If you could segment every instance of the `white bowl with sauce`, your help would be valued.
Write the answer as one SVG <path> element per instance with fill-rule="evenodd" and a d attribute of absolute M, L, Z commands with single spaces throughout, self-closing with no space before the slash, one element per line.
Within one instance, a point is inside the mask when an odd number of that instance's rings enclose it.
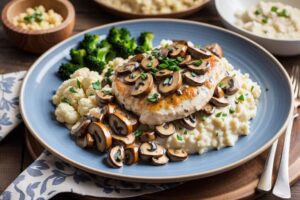
<path fill-rule="evenodd" d="M 283 56 L 289 56 L 300 55 L 300 39 L 281 39 L 262 36 L 249 31 L 241 27 L 236 24 L 237 19 L 236 14 L 239 11 L 247 11 L 250 7 L 255 5 L 261 1 L 261 0 L 241 1 L 243 0 L 215 0 L 215 5 L 224 25 L 229 29 L 230 29 L 244 35 L 262 45 L 272 53 L 276 55 Z M 290 5 L 293 7 L 300 9 L 300 0 L 262 0 L 267 2 L 280 2 L 284 4 Z"/>

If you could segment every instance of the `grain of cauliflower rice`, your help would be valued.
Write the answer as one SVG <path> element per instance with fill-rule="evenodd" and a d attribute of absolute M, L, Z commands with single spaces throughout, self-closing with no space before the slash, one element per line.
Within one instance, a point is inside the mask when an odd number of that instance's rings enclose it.
<path fill-rule="evenodd" d="M 257 35 L 271 38 L 286 39 L 300 39 L 300 9 L 278 2 L 268 2 L 260 1 L 258 4 L 251 7 L 245 11 L 238 11 L 236 14 L 237 19 L 236 21 L 236 25 Z"/>
<path fill-rule="evenodd" d="M 197 113 L 196 117 L 197 121 L 196 129 L 191 131 L 178 127 L 175 134 L 167 138 L 157 138 L 158 143 L 167 148 L 182 149 L 190 154 L 197 153 L 201 154 L 212 149 L 220 149 L 227 146 L 233 146 L 241 135 L 248 135 L 250 131 L 250 120 L 256 116 L 258 99 L 259 99 L 261 92 L 260 86 L 255 82 L 250 79 L 248 74 L 243 74 L 239 71 L 234 69 L 232 65 L 225 58 L 221 58 L 221 63 L 231 76 L 234 76 L 240 85 L 239 91 L 235 94 L 228 97 L 229 102 L 229 106 L 221 108 L 216 108 L 214 114 L 209 116 L 204 116 Z M 70 79 L 63 82 L 58 89 L 56 93 L 52 98 L 53 102 L 57 107 L 55 111 L 56 119 L 60 122 L 65 123 L 69 129 L 83 116 L 90 113 L 98 112 L 98 108 L 95 96 L 95 92 L 100 89 L 100 84 L 108 67 L 101 73 L 91 71 L 87 68 L 82 68 L 73 73 Z M 117 58 L 109 62 L 108 66 L 115 68 L 121 65 L 126 61 L 121 58 Z M 167 40 L 162 40 L 161 47 L 172 43 Z"/>

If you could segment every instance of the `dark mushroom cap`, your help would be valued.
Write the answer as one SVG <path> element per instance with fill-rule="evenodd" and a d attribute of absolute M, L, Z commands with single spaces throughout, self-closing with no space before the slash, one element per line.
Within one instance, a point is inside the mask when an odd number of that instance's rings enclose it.
<path fill-rule="evenodd" d="M 144 131 L 140 137 L 139 138 L 140 142 L 147 142 L 152 141 L 156 139 L 155 132 L 153 131 Z"/>
<path fill-rule="evenodd" d="M 155 74 L 155 78 L 157 79 L 161 79 L 172 76 L 173 72 L 173 71 L 166 69 L 164 69 L 159 71 Z"/>
<path fill-rule="evenodd" d="M 139 54 L 137 54 L 130 59 L 130 62 L 141 62 L 145 57 L 145 55 L 141 53 Z"/>
<path fill-rule="evenodd" d="M 134 85 L 136 81 L 137 81 L 140 76 L 141 72 L 138 70 L 135 71 L 128 75 L 124 77 L 124 81 L 125 83 L 130 85 Z"/>
<path fill-rule="evenodd" d="M 111 128 L 114 132 L 114 133 L 118 135 L 125 136 L 131 133 L 132 133 L 133 129 L 132 123 L 130 121 L 125 115 L 118 111 L 115 112 L 109 115 L 109 124 Z"/>
<path fill-rule="evenodd" d="M 138 162 L 139 158 L 139 148 L 136 146 L 132 146 L 125 149 L 125 164 L 130 165 L 131 165 Z"/>
<path fill-rule="evenodd" d="M 161 125 L 155 127 L 155 132 L 161 137 L 168 137 L 175 133 L 176 130 L 174 124 L 170 123 L 165 123 Z"/>
<path fill-rule="evenodd" d="M 97 112 L 95 111 L 96 112 L 91 112 L 85 115 L 84 116 L 85 119 L 90 120 L 92 121 L 90 122 L 103 122 L 104 120 L 105 114 L 105 110 L 103 108 L 99 109 L 101 108 L 97 108 Z"/>
<path fill-rule="evenodd" d="M 84 119 L 79 121 L 74 125 L 72 126 L 71 131 L 71 135 L 75 136 L 76 137 L 82 137 L 86 134 L 86 130 L 89 125 L 91 122 L 91 120 L 89 119 Z"/>
<path fill-rule="evenodd" d="M 187 159 L 188 155 L 188 153 L 182 149 L 168 149 L 167 152 L 168 157 L 172 160 L 171 161 L 177 162 L 178 161 L 182 161 L 186 159 Z"/>
<path fill-rule="evenodd" d="M 171 52 L 168 54 L 172 57 L 176 57 L 179 56 L 184 57 L 186 55 L 187 49 L 188 47 L 184 44 L 178 43 L 174 43 L 171 48 Z"/>
<path fill-rule="evenodd" d="M 220 98 L 224 97 L 225 94 L 224 93 L 223 89 L 221 87 L 217 86 L 215 87 L 217 88 L 215 88 L 213 96 L 216 96 L 214 97 Z"/>
<path fill-rule="evenodd" d="M 206 45 L 204 48 L 210 51 L 215 55 L 220 58 L 222 58 L 224 55 L 222 47 L 217 43 L 211 43 L 213 44 Z"/>
<path fill-rule="evenodd" d="M 162 156 L 155 158 L 157 157 L 152 157 L 152 164 L 158 166 L 163 165 L 169 162 L 169 159 L 166 155 L 162 155 Z"/>
<path fill-rule="evenodd" d="M 142 74 L 136 82 L 131 92 L 131 95 L 134 96 L 138 97 L 139 96 L 143 96 L 147 94 L 152 90 L 153 86 L 153 78 L 151 74 L 150 73 L 146 73 L 143 79 Z"/>
<path fill-rule="evenodd" d="M 135 70 L 138 66 L 139 64 L 136 62 L 130 62 L 128 63 L 127 63 L 117 67 L 115 70 L 115 72 L 118 74 L 116 75 L 121 75 L 128 74 Z"/>
<path fill-rule="evenodd" d="M 135 137 L 132 133 L 126 136 L 122 136 L 114 134 L 112 134 L 113 142 L 115 144 L 120 145 L 126 147 L 130 146 L 131 145 L 135 142 Z"/>
<path fill-rule="evenodd" d="M 110 166 L 115 168 L 119 168 L 123 166 L 123 162 L 125 157 L 124 148 L 121 146 L 116 146 L 112 148 L 111 148 L 109 152 L 108 151 L 107 161 Z"/>
<path fill-rule="evenodd" d="M 144 58 L 141 63 L 141 66 L 143 70 L 148 71 L 152 68 L 156 68 L 159 64 L 159 60 L 153 56 L 149 56 L 149 57 Z"/>
<path fill-rule="evenodd" d="M 112 137 L 108 127 L 104 124 L 100 122 L 94 122 L 90 124 L 88 128 L 88 133 L 90 133 L 94 138 L 97 149 L 101 152 L 103 152 L 110 148 L 112 144 Z"/>
<path fill-rule="evenodd" d="M 192 59 L 191 55 L 186 55 L 184 59 L 179 65 L 179 66 L 184 67 L 189 63 Z"/>
<path fill-rule="evenodd" d="M 189 85 L 194 86 L 202 86 L 206 81 L 207 80 L 205 76 L 201 75 L 199 75 L 193 72 L 188 71 L 183 74 L 184 81 Z"/>
<path fill-rule="evenodd" d="M 230 76 L 227 76 L 223 79 L 222 80 L 219 85 L 221 84 L 222 85 L 222 89 L 223 89 L 226 95 L 232 95 L 236 93 L 239 89 L 239 85 L 237 81 L 234 77 Z"/>
<path fill-rule="evenodd" d="M 140 149 L 139 147 L 139 152 L 142 159 L 147 160 L 152 158 L 153 157 L 159 157 L 163 155 L 165 150 L 163 147 L 153 142 L 149 142 L 141 144 Z"/>
<path fill-rule="evenodd" d="M 226 107 L 228 104 L 229 106 L 229 104 L 228 100 L 224 98 L 219 98 L 213 97 L 210 99 L 210 103 L 217 107 Z"/>
<path fill-rule="evenodd" d="M 196 122 L 196 118 L 194 114 L 192 114 L 184 118 L 179 120 L 181 126 L 189 130 L 191 130 L 195 129 L 197 124 Z"/>
<path fill-rule="evenodd" d="M 110 101 L 111 103 L 114 97 L 110 90 L 108 90 L 105 88 L 101 90 L 96 93 L 96 98 L 98 105 L 105 104 L 109 103 Z"/>
<path fill-rule="evenodd" d="M 210 115 L 214 113 L 215 109 L 215 107 L 211 104 L 210 103 L 206 104 L 202 109 L 202 113 L 203 111 L 206 115 Z"/>
<path fill-rule="evenodd" d="M 182 83 L 182 77 L 180 72 L 179 71 L 175 71 L 172 76 L 167 78 L 159 84 L 158 89 L 160 93 L 165 94 L 170 94 L 175 92 L 181 87 Z M 168 81 L 165 80 L 169 79 L 168 80 Z"/>
<path fill-rule="evenodd" d="M 208 61 L 202 60 L 194 60 L 188 63 L 187 64 L 187 68 L 191 71 L 197 74 L 200 74 L 201 75 L 206 73 L 210 68 L 210 63 Z"/>
<path fill-rule="evenodd" d="M 192 58 L 197 59 L 206 59 L 211 57 L 212 55 L 213 54 L 209 51 L 205 49 L 199 49 L 192 46 L 188 46 L 188 49 L 187 49 L 190 54 L 191 54 Z"/>

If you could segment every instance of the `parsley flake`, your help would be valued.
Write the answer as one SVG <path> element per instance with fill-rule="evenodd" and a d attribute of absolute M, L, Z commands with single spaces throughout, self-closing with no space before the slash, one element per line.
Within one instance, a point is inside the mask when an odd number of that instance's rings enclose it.
<path fill-rule="evenodd" d="M 159 98 L 159 94 L 158 93 L 154 93 L 154 94 L 148 96 L 147 99 L 149 102 L 153 103 L 157 102 Z"/>
<path fill-rule="evenodd" d="M 146 80 L 147 78 L 147 74 L 145 74 L 144 72 L 140 74 L 140 76 L 142 80 Z"/>
<path fill-rule="evenodd" d="M 94 90 L 100 90 L 101 89 L 101 85 L 99 80 L 97 80 L 97 81 L 92 83 L 92 86 Z"/>
<path fill-rule="evenodd" d="M 77 93 L 77 91 L 72 87 L 70 87 L 69 90 L 69 92 L 73 93 Z"/>
<path fill-rule="evenodd" d="M 176 136 L 178 141 L 183 141 L 183 137 L 181 135 L 177 134 Z"/>
<path fill-rule="evenodd" d="M 139 129 L 137 129 L 134 133 L 135 138 L 136 137 L 140 137 L 141 136 L 143 132 Z"/>
<path fill-rule="evenodd" d="M 199 66 L 203 63 L 202 60 L 196 60 L 198 61 L 194 61 L 192 64 L 196 66 Z"/>
<path fill-rule="evenodd" d="M 81 83 L 77 78 L 77 83 L 76 81 L 77 85 L 77 88 L 81 88 Z"/>

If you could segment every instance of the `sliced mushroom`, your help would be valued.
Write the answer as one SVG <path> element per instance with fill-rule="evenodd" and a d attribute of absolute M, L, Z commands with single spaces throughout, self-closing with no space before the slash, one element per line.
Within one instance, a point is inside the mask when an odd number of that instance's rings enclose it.
<path fill-rule="evenodd" d="M 92 135 L 93 135 L 96 145 L 97 149 L 101 152 L 103 152 L 110 148 L 112 144 L 112 137 L 110 132 L 107 126 L 104 124 L 100 122 L 94 122 L 90 124 L 88 128 L 88 132 Z"/>
<path fill-rule="evenodd" d="M 131 132 L 132 134 L 133 128 L 132 124 L 130 121 L 125 115 L 118 111 L 115 112 L 109 115 L 108 120 L 109 118 L 109 124 L 114 133 L 118 135 L 125 136 L 130 134 Z"/>
<path fill-rule="evenodd" d="M 166 155 L 162 155 L 162 156 L 155 158 L 157 157 L 152 157 L 152 164 L 158 166 L 163 165 L 169 162 L 169 159 Z"/>
<path fill-rule="evenodd" d="M 171 57 L 175 57 L 179 56 L 184 57 L 186 54 L 188 47 L 184 44 L 179 43 L 175 43 L 172 48 L 170 54 Z"/>
<path fill-rule="evenodd" d="M 156 68 L 159 64 L 159 60 L 153 56 L 149 56 L 149 57 L 144 58 L 141 63 L 141 67 L 146 71 L 148 71 L 152 68 Z"/>
<path fill-rule="evenodd" d="M 136 146 L 131 146 L 133 147 L 126 148 L 125 151 L 125 164 L 130 165 L 131 165 L 138 162 L 139 156 L 139 148 Z"/>
<path fill-rule="evenodd" d="M 130 146 L 131 145 L 135 142 L 135 136 L 132 134 L 130 134 L 126 136 L 122 136 L 114 134 L 112 134 L 113 142 L 115 144 L 120 145 L 126 147 Z"/>
<path fill-rule="evenodd" d="M 103 112 L 108 115 L 110 115 L 114 113 L 117 109 L 117 105 L 113 104 L 109 104 L 111 103 L 107 104 L 104 108 L 103 106 Z"/>
<path fill-rule="evenodd" d="M 95 112 L 93 109 L 93 112 L 89 112 L 88 114 L 84 115 L 85 116 L 83 117 L 87 119 L 92 121 L 90 122 L 103 122 L 105 115 L 105 109 L 103 108 L 101 109 L 98 107 Z"/>
<path fill-rule="evenodd" d="M 139 149 L 140 157 L 144 160 L 148 160 L 152 158 L 153 157 L 159 157 L 163 155 L 165 150 L 163 147 L 153 142 L 142 143 Z"/>
<path fill-rule="evenodd" d="M 188 63 L 187 64 L 187 68 L 193 72 L 197 74 L 200 74 L 201 75 L 206 73 L 210 68 L 210 63 L 206 61 L 202 60 L 194 60 Z"/>
<path fill-rule="evenodd" d="M 214 113 L 215 109 L 215 107 L 209 103 L 205 105 L 202 109 L 202 110 L 206 115 L 210 115 Z"/>
<path fill-rule="evenodd" d="M 232 95 L 236 93 L 239 89 L 238 83 L 237 83 L 236 79 L 231 76 L 226 76 L 220 83 L 223 90 L 224 90 L 225 94 L 230 95 Z"/>
<path fill-rule="evenodd" d="M 104 88 L 102 89 L 96 93 L 96 98 L 98 105 L 105 104 L 112 102 L 114 97 L 112 94 L 111 89 Z"/>
<path fill-rule="evenodd" d="M 166 69 L 164 69 L 159 71 L 155 74 L 155 78 L 160 79 L 167 78 L 165 77 L 170 77 L 173 73 L 173 71 Z"/>
<path fill-rule="evenodd" d="M 115 168 L 119 168 L 123 166 L 123 162 L 125 157 L 124 148 L 121 146 L 116 146 L 112 148 L 111 148 L 109 152 L 107 157 L 107 161 L 110 166 Z"/>
<path fill-rule="evenodd" d="M 153 86 L 153 78 L 151 74 L 150 73 L 146 73 L 146 74 L 141 75 L 137 81 L 136 82 L 131 93 L 131 95 L 136 97 L 145 95 L 149 93 L 152 90 Z"/>
<path fill-rule="evenodd" d="M 141 53 L 139 54 L 137 54 L 130 59 L 130 62 L 141 62 L 145 57 L 145 55 Z"/>
<path fill-rule="evenodd" d="M 183 76 L 185 81 L 188 85 L 195 86 L 200 86 L 204 84 L 206 80 L 206 77 L 203 75 L 197 75 L 197 74 L 193 72 L 188 71 L 183 74 Z"/>
<path fill-rule="evenodd" d="M 130 112 L 126 110 L 121 109 L 123 110 L 118 109 L 118 112 L 121 112 L 122 114 L 123 115 L 129 120 L 133 128 L 133 131 L 136 130 L 137 126 L 138 128 L 139 122 L 138 124 L 138 119 L 135 115 Z"/>
<path fill-rule="evenodd" d="M 179 66 L 183 67 L 187 65 L 187 63 L 189 63 L 192 59 L 191 55 L 186 55 L 184 59 L 179 65 Z"/>
<path fill-rule="evenodd" d="M 87 119 L 82 120 L 78 121 L 75 125 L 73 125 L 70 132 L 72 133 L 70 134 L 76 137 L 82 137 L 86 134 L 86 130 L 89 125 L 91 122 L 91 120 Z"/>
<path fill-rule="evenodd" d="M 194 114 L 192 114 L 184 118 L 179 120 L 180 124 L 185 128 L 189 130 L 192 130 L 196 128 L 196 118 Z"/>
<path fill-rule="evenodd" d="M 188 153 L 182 149 L 168 149 L 167 152 L 168 157 L 172 160 L 171 161 L 177 162 L 178 161 L 185 161 L 183 160 L 187 159 L 188 155 Z"/>
<path fill-rule="evenodd" d="M 127 63 L 117 67 L 115 70 L 115 71 L 118 75 L 122 75 L 131 73 L 132 72 L 138 67 L 139 63 L 135 62 L 131 62 Z"/>
<path fill-rule="evenodd" d="M 165 94 L 170 94 L 175 92 L 181 87 L 182 83 L 182 77 L 180 72 L 179 71 L 175 71 L 172 76 L 167 78 L 159 84 L 158 89 L 160 93 Z"/>
<path fill-rule="evenodd" d="M 229 106 L 229 104 L 228 100 L 224 98 L 219 98 L 213 97 L 210 99 L 210 103 L 217 107 L 226 107 L 228 104 Z"/>
<path fill-rule="evenodd" d="M 176 130 L 174 124 L 170 123 L 165 123 L 161 125 L 155 127 L 155 132 L 161 137 L 168 137 L 175 133 Z"/>
<path fill-rule="evenodd" d="M 137 81 L 140 76 L 140 74 L 141 72 L 137 70 L 133 72 L 125 77 L 124 80 L 125 83 L 130 85 L 134 85 L 136 81 Z"/>
<path fill-rule="evenodd" d="M 213 43 L 213 44 L 206 45 L 204 48 L 212 52 L 212 53 L 220 58 L 222 58 L 224 56 L 222 47 L 217 43 Z"/>
<path fill-rule="evenodd" d="M 224 93 L 223 89 L 221 87 L 217 86 L 214 91 L 214 94 L 213 95 L 218 98 L 220 98 L 224 97 L 225 94 Z"/>
<path fill-rule="evenodd" d="M 93 147 L 94 143 L 94 140 L 91 134 L 87 133 L 86 136 L 82 137 L 78 137 L 76 140 L 77 145 L 78 145 L 83 148 L 89 148 Z"/>
<path fill-rule="evenodd" d="M 159 58 L 157 59 L 162 59 L 168 56 L 169 53 L 169 49 L 167 48 L 160 48 L 158 52 L 159 56 L 158 54 Z"/>
<path fill-rule="evenodd" d="M 212 53 L 208 50 L 204 49 L 200 49 L 190 46 L 189 45 L 187 51 L 188 49 L 188 51 L 194 59 L 206 59 L 211 57 L 212 55 Z"/>
<path fill-rule="evenodd" d="M 143 132 L 141 136 L 140 135 L 139 139 L 143 144 L 143 142 L 147 142 L 152 141 L 156 139 L 155 132 L 151 131 L 145 131 L 147 132 Z"/>

